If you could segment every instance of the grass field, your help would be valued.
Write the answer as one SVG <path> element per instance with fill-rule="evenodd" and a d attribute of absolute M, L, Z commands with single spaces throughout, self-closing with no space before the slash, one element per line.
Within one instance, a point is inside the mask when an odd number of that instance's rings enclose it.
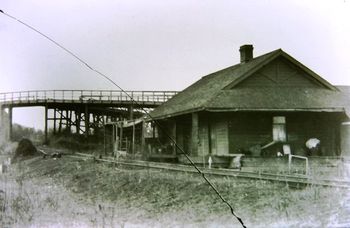
<path fill-rule="evenodd" d="M 64 157 L 56 160 L 37 157 L 22 161 L 12 165 L 10 172 L 0 175 L 0 197 L 1 223 L 2 227 L 240 227 L 238 221 L 232 217 L 228 208 L 215 194 L 199 175 L 166 171 L 126 168 L 95 162 L 91 160 L 82 161 Z M 300 189 L 294 189 L 282 184 L 272 183 L 264 181 L 247 180 L 219 177 L 209 177 L 222 194 L 233 206 L 236 212 L 243 220 L 247 227 L 350 227 L 350 195 L 349 190 L 311 186 Z"/>

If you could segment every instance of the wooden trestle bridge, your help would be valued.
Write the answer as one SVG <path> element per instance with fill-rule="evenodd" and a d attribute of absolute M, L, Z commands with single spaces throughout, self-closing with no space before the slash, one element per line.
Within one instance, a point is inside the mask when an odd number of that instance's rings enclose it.
<path fill-rule="evenodd" d="M 45 140 L 47 140 L 49 121 L 52 121 L 53 133 L 67 131 L 88 135 L 93 133 L 97 129 L 104 125 L 106 121 L 113 121 L 127 119 L 132 119 L 142 116 L 141 110 L 144 109 L 148 110 L 157 107 L 169 99 L 177 93 L 176 91 L 131 91 L 109 90 L 37 90 L 33 91 L 24 91 L 0 93 L 1 119 L 1 124 L 5 123 L 9 124 L 9 138 L 11 138 L 12 132 L 12 116 L 13 108 L 22 107 L 31 107 L 40 106 L 45 108 Z M 7 115 L 3 115 L 6 109 Z"/>

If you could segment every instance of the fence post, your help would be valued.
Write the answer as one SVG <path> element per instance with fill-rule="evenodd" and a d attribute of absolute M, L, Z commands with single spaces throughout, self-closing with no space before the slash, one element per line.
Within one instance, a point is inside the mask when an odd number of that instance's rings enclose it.
<path fill-rule="evenodd" d="M 290 175 L 291 171 L 291 162 L 292 158 L 290 153 L 288 156 L 288 172 Z"/>

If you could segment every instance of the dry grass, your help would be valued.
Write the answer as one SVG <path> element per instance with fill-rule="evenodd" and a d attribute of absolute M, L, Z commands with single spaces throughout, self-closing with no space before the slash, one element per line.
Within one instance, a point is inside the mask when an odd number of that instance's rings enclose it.
<path fill-rule="evenodd" d="M 0 208 L 6 208 L 1 219 L 3 227 L 46 227 L 55 225 L 55 227 L 186 227 L 240 227 L 238 223 L 230 214 L 228 209 L 198 175 L 192 174 L 140 169 L 133 169 L 93 162 L 92 160 L 82 161 L 64 158 L 57 160 L 35 158 L 18 164 L 12 175 L 0 176 L 1 185 L 0 189 L 7 193 L 1 195 Z M 342 224 L 346 227 L 350 225 L 350 197 L 348 191 L 343 189 L 327 188 L 313 186 L 302 189 L 293 189 L 283 184 L 274 184 L 269 182 L 217 177 L 209 177 L 220 191 L 233 205 L 237 214 L 241 217 L 248 227 L 333 227 Z"/>

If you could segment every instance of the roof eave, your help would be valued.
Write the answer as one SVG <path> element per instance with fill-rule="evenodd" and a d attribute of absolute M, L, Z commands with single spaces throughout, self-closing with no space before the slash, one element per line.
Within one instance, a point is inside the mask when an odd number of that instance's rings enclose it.
<path fill-rule="evenodd" d="M 264 111 L 283 112 L 297 112 L 295 111 L 305 112 L 346 112 L 344 108 L 339 107 L 331 108 L 314 108 L 310 107 L 312 108 L 209 108 L 205 109 L 206 111 L 211 112 L 232 112 L 251 111 L 259 111 L 266 112 Z"/>
<path fill-rule="evenodd" d="M 148 121 L 151 120 L 158 120 L 170 118 L 175 117 L 182 115 L 188 114 L 201 111 L 205 110 L 205 108 L 204 107 L 200 107 L 198 108 L 190 109 L 183 111 L 173 113 L 169 114 L 162 115 L 156 116 L 152 116 L 147 119 Z"/>

